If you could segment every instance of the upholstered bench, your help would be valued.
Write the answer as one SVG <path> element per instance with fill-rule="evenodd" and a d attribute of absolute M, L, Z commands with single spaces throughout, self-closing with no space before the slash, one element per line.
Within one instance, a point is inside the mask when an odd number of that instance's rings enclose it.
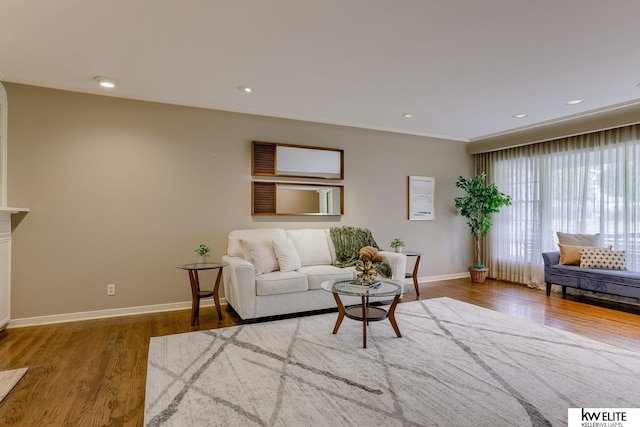
<path fill-rule="evenodd" d="M 562 297 L 566 296 L 566 287 L 626 297 L 640 298 L 640 272 L 627 271 L 625 251 L 613 251 L 611 246 L 603 245 L 599 234 L 572 234 L 557 232 L 559 251 L 543 253 L 545 279 L 546 287 L 546 295 L 550 296 L 551 289 L 553 284 L 562 286 Z"/>
<path fill-rule="evenodd" d="M 574 265 L 566 265 L 560 264 L 560 251 L 543 253 L 546 289 L 546 295 L 550 296 L 551 288 L 552 284 L 561 285 L 563 296 L 566 296 L 566 288 L 568 287 L 627 297 L 640 298 L 640 272 L 621 270 L 586 268 Z"/>

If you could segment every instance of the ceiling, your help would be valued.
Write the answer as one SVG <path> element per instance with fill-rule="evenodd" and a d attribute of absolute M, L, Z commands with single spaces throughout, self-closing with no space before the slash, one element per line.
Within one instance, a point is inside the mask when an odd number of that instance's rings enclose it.
<path fill-rule="evenodd" d="M 461 141 L 473 141 L 640 103 L 640 1 L 636 0 L 395 0 L 56 0 L 0 0 L 0 80 L 112 96 L 446 138 Z M 95 83 L 94 76 L 106 76 L 118 82 L 116 88 L 105 90 Z M 564 103 L 573 99 L 585 100 L 576 106 Z M 243 86 L 252 87 L 252 94 L 238 89 Z"/>

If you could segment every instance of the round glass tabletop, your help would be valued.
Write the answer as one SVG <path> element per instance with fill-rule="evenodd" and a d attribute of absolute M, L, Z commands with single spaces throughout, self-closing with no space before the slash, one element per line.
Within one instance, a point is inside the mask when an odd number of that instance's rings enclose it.
<path fill-rule="evenodd" d="M 189 263 L 178 266 L 175 268 L 186 270 L 209 270 L 221 268 L 225 266 L 225 264 L 220 263 L 216 263 L 208 262 L 206 263 Z"/>
<path fill-rule="evenodd" d="M 401 282 L 388 279 L 380 279 L 372 286 L 362 285 L 352 279 L 334 279 L 322 283 L 321 288 L 326 291 L 341 295 L 360 296 L 381 296 L 383 297 L 401 295 L 405 293 L 404 284 Z"/>

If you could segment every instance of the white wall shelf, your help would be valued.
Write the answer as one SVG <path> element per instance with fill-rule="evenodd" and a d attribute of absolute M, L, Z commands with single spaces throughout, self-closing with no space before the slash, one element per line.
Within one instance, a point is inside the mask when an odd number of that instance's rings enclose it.
<path fill-rule="evenodd" d="M 0 213 L 4 213 L 15 214 L 23 212 L 29 212 L 29 208 L 6 207 L 0 207 Z"/>

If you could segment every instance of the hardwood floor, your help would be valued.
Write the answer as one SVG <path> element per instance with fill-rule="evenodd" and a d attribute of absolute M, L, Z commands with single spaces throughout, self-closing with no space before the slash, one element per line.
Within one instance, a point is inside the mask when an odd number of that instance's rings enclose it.
<path fill-rule="evenodd" d="M 223 320 L 218 321 L 213 307 L 203 307 L 200 313 L 200 326 L 190 327 L 190 310 L 22 328 L 10 329 L 0 333 L 0 370 L 30 367 L 29 371 L 10 395 L 0 405 L 0 425 L 17 426 L 141 426 L 143 422 L 147 356 L 150 337 L 231 326 L 241 323 L 233 311 L 223 309 Z M 421 284 L 421 300 L 445 296 L 586 336 L 594 339 L 640 352 L 640 308 L 614 304 L 609 307 L 599 306 L 589 300 L 563 299 L 557 293 L 546 299 L 544 291 L 530 289 L 522 285 L 490 280 L 483 284 L 471 284 L 468 278 Z M 415 300 L 415 293 L 411 292 L 403 298 L 403 302 Z"/>

